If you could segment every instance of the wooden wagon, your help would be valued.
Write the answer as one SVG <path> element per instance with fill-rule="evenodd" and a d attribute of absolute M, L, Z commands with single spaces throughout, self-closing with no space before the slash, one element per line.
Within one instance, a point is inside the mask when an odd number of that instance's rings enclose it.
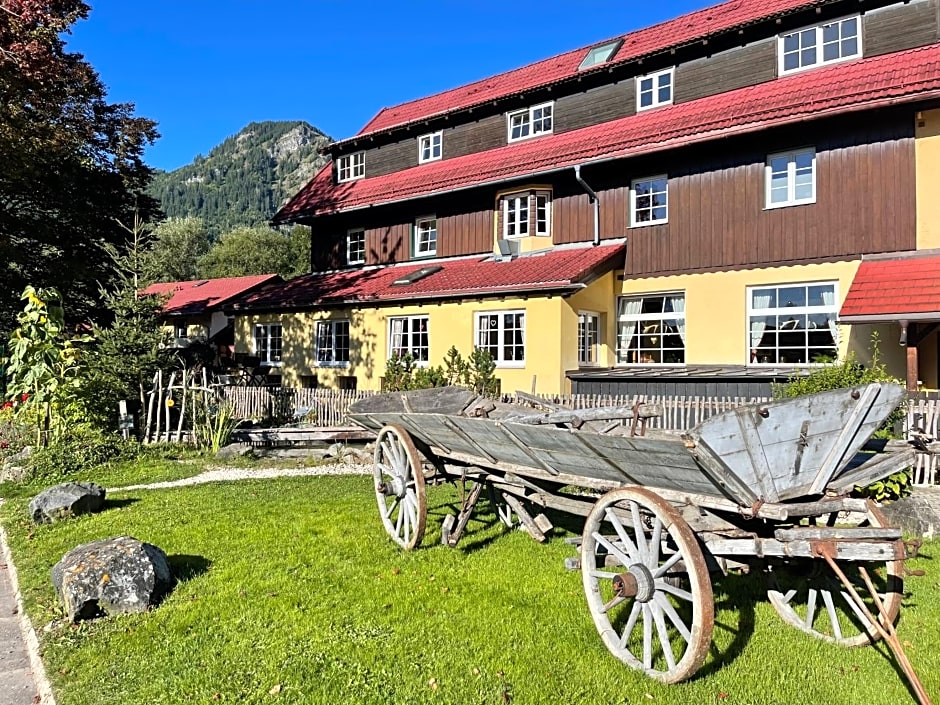
<path fill-rule="evenodd" d="M 390 537 L 405 549 L 417 547 L 424 535 L 427 515 L 426 488 L 432 478 L 466 483 L 459 514 L 446 517 L 442 531 L 443 543 L 456 545 L 482 492 L 486 489 L 501 519 L 509 524 L 517 520 L 537 539 L 552 527 L 542 510 L 548 508 L 586 517 L 577 560 L 570 566 L 581 571 L 588 608 L 605 645 L 619 660 L 669 684 L 691 677 L 701 667 L 710 646 L 714 620 L 711 573 L 736 568 L 765 570 L 770 580 L 767 596 L 784 622 L 817 638 L 848 646 L 866 644 L 886 634 L 900 609 L 905 548 L 898 529 L 890 527 L 874 503 L 848 496 L 854 490 L 911 465 L 914 451 L 902 444 L 869 451 L 871 437 L 903 400 L 903 388 L 889 384 L 870 385 L 737 409 L 710 418 L 686 433 L 645 432 L 646 419 L 657 410 L 642 406 L 571 411 L 555 408 L 539 411 L 494 403 L 459 387 L 382 395 L 355 403 L 350 418 L 378 433 L 374 459 L 375 490 L 381 519 Z"/>

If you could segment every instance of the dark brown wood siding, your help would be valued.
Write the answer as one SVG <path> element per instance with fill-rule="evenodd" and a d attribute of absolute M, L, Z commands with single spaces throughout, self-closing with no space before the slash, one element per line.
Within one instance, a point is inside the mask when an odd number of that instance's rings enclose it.
<path fill-rule="evenodd" d="M 417 166 L 417 138 L 408 139 L 365 151 L 365 163 L 366 177 L 373 177 L 391 173 L 415 166 Z"/>
<path fill-rule="evenodd" d="M 932 43 L 938 40 L 938 0 L 915 0 L 909 3 L 894 5 L 868 12 L 864 17 L 863 28 L 863 50 L 865 56 L 874 56 L 908 49 Z"/>
<path fill-rule="evenodd" d="M 446 257 L 460 255 L 489 252 L 493 250 L 494 235 L 493 226 L 494 210 L 481 210 L 457 215 L 443 216 L 438 218 L 438 255 Z"/>
<path fill-rule="evenodd" d="M 564 96 L 556 100 L 553 114 L 554 118 L 554 132 L 560 133 L 624 117 L 635 112 L 635 94 L 634 81 L 630 80 L 603 86 L 572 95 Z"/>
<path fill-rule="evenodd" d="M 366 265 L 393 263 L 406 261 L 410 258 L 412 223 L 406 222 L 366 229 Z"/>
<path fill-rule="evenodd" d="M 313 229 L 311 244 L 311 271 L 322 271 L 336 269 L 346 266 L 346 244 L 345 233 L 341 235 L 336 232 L 320 233 Z"/>
<path fill-rule="evenodd" d="M 776 50 L 777 40 L 772 38 L 679 65 L 675 72 L 674 103 L 680 103 L 772 80 L 776 77 Z"/>
<path fill-rule="evenodd" d="M 505 114 L 500 113 L 469 123 L 463 124 L 444 130 L 443 135 L 442 153 L 444 159 L 457 157 L 472 153 L 484 151 L 507 144 L 507 131 Z"/>
<path fill-rule="evenodd" d="M 778 265 L 856 257 L 860 254 L 908 250 L 916 248 L 914 146 L 909 117 L 902 112 L 883 128 L 865 128 L 860 119 L 830 123 L 808 142 L 806 128 L 779 131 L 724 145 L 731 158 L 715 151 L 715 146 L 678 154 L 658 166 L 669 166 L 669 224 L 623 230 L 628 239 L 627 275 L 635 276 Z M 816 146 L 816 203 L 765 210 L 764 176 L 766 154 L 808 146 Z M 625 213 L 627 199 L 622 182 L 610 197 L 604 191 L 601 203 Z M 625 178 L 657 173 L 645 167 L 635 170 L 628 167 L 620 169 Z M 866 119 L 874 125 L 885 124 L 870 114 Z M 619 216 L 603 215 L 616 225 Z"/>

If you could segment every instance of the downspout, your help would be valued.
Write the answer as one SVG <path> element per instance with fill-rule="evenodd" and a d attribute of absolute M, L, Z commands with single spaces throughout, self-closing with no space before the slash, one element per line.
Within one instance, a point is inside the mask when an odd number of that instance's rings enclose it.
<path fill-rule="evenodd" d="M 581 175 L 581 165 L 574 165 L 575 178 L 589 196 L 594 207 L 593 236 L 593 246 L 597 246 L 600 244 L 599 223 L 599 200 L 597 195 L 583 179 Z"/>

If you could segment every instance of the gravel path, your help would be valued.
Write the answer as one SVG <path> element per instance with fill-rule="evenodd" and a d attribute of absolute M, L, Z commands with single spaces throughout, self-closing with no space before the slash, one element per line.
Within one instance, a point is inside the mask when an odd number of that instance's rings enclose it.
<path fill-rule="evenodd" d="M 338 463 L 316 467 L 289 469 L 253 469 L 221 467 L 206 471 L 195 476 L 176 480 L 111 488 L 107 490 L 109 496 L 116 492 L 171 488 L 215 482 L 284 477 L 339 475 L 367 475 L 372 473 L 372 465 L 345 463 Z"/>

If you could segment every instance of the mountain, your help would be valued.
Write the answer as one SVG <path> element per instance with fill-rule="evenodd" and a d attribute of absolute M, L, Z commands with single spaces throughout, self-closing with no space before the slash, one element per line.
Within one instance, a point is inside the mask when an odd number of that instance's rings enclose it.
<path fill-rule="evenodd" d="M 318 129 L 303 121 L 267 121 L 252 123 L 211 150 L 207 156 L 197 156 L 193 163 L 170 172 L 156 172 L 150 188 L 151 195 L 158 199 L 167 217 L 197 217 L 203 219 L 212 238 L 241 226 L 249 226 L 267 223 L 284 201 L 298 191 L 320 168 L 328 159 L 317 151 L 333 140 Z"/>

